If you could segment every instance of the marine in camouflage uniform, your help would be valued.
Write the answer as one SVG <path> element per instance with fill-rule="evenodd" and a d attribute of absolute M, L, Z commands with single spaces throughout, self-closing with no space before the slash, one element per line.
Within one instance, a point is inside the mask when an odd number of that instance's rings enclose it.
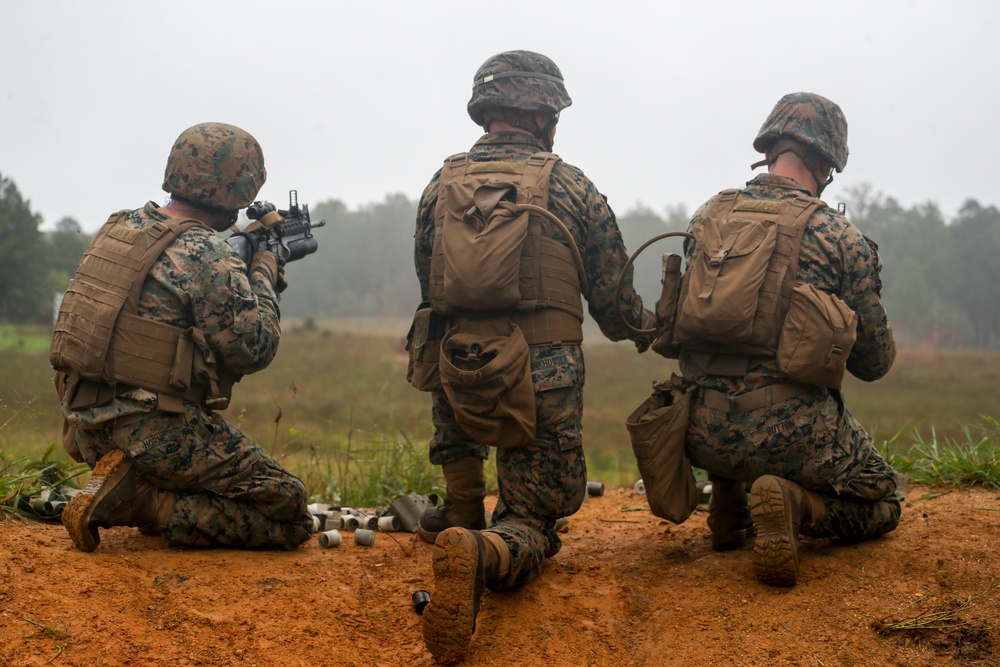
<path fill-rule="evenodd" d="M 304 484 L 204 402 L 180 401 L 144 388 L 117 385 L 115 398 L 97 405 L 71 407 L 64 402 L 64 418 L 75 431 L 79 457 L 95 469 L 91 486 L 71 502 L 63 519 L 79 548 L 90 551 L 99 544 L 98 526 L 133 525 L 161 535 L 171 545 L 293 549 L 310 537 L 312 526 Z M 275 356 L 280 338 L 278 298 L 274 285 L 279 272 L 272 253 L 257 253 L 249 269 L 215 231 L 234 221 L 236 211 L 252 202 L 266 175 L 257 141 L 237 127 L 208 122 L 188 129 L 177 139 L 167 166 L 163 188 L 174 196 L 164 209 L 151 202 L 126 214 L 119 224 L 138 231 L 174 217 L 196 217 L 204 223 L 184 231 L 167 246 L 146 275 L 138 301 L 137 315 L 185 330 L 195 326 L 224 367 L 237 377 L 267 368 Z"/>
<path fill-rule="evenodd" d="M 743 546 L 744 531 L 757 519 L 756 570 L 763 583 L 784 586 L 795 584 L 798 566 L 797 533 L 852 542 L 876 537 L 894 530 L 901 516 L 894 471 L 872 445 L 871 438 L 846 408 L 840 391 L 813 385 L 796 397 L 744 411 L 705 404 L 704 399 L 693 402 L 685 450 L 694 466 L 708 470 L 714 486 L 709 522 L 717 550 Z M 888 373 L 896 354 L 890 323 L 880 299 L 880 262 L 876 246 L 841 214 L 823 204 L 807 220 L 800 249 L 796 279 L 842 299 L 857 314 L 857 339 L 845 364 L 848 371 L 864 381 L 874 381 Z M 800 168 L 815 181 L 808 185 L 775 172 L 756 176 L 740 194 L 747 199 L 774 201 L 816 196 L 832 178 L 832 169 L 842 170 L 847 160 L 846 123 L 838 106 L 814 94 L 798 93 L 783 97 L 765 123 L 753 146 L 768 157 L 763 163 L 772 165 L 788 150 L 800 160 Z M 700 387 L 699 398 L 711 389 L 730 398 L 788 382 L 773 358 L 755 359 L 743 374 L 712 372 L 726 356 L 682 350 L 679 359 L 682 374 Z M 695 230 L 715 198 L 695 212 L 690 229 Z M 749 509 L 744 483 L 756 481 Z M 689 241 L 685 251 L 689 264 L 697 246 Z"/>
<path fill-rule="evenodd" d="M 580 344 L 547 344 L 530 347 L 531 373 L 536 402 L 536 437 L 529 446 L 497 449 L 498 498 L 490 527 L 482 532 L 453 526 L 436 535 L 435 558 L 436 590 L 424 615 L 424 636 L 430 650 L 442 663 L 462 658 L 471 639 L 482 586 L 497 590 L 521 586 L 539 575 L 545 559 L 556 554 L 562 546 L 554 522 L 579 510 L 586 493 L 586 467 L 582 441 L 584 359 Z M 549 151 L 557 112 L 570 104 L 558 68 L 548 58 L 524 50 L 495 55 L 478 70 L 469 115 L 487 131 L 468 152 L 472 162 L 524 161 L 537 152 Z M 551 171 L 548 209 L 566 225 L 581 252 L 589 286 L 588 309 L 605 336 L 616 341 L 638 337 L 622 323 L 615 295 L 618 279 L 628 259 L 614 214 L 605 198 L 579 169 L 559 160 Z M 432 419 L 436 430 L 430 444 L 430 459 L 436 464 L 487 458 L 490 449 L 461 430 L 444 390 L 433 391 Z M 415 235 L 415 262 L 424 302 L 430 299 L 431 262 L 441 171 L 437 172 L 421 196 Z M 636 328 L 643 322 L 642 302 L 627 276 L 620 306 Z M 552 125 L 513 127 L 508 122 L 524 122 L 524 111 L 540 111 Z M 482 83 L 498 73 L 509 73 L 506 78 L 497 77 L 495 83 Z M 484 116 L 506 123 L 499 128 Z M 648 346 L 648 340 L 639 340 L 636 345 Z M 553 237 L 568 245 L 558 234 Z"/>

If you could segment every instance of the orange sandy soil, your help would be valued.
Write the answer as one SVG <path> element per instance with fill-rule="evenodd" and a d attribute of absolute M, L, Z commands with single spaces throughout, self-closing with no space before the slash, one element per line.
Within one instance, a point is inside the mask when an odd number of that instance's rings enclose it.
<path fill-rule="evenodd" d="M 886 538 L 859 545 L 839 545 L 827 540 L 804 541 L 800 583 L 788 590 L 764 587 L 753 577 L 750 551 L 713 553 L 703 511 L 677 527 L 633 508 L 645 506 L 644 498 L 622 488 L 588 500 L 570 522 L 561 553 L 549 561 L 540 577 L 519 591 L 485 594 L 467 666 L 545 665 L 551 667 L 603 665 L 914 666 L 966 664 L 1000 665 L 1000 588 L 989 588 L 1000 576 L 1000 490 L 962 490 L 932 497 L 928 489 L 911 488 L 900 527 Z M 410 533 L 378 534 L 373 547 L 356 546 L 348 537 L 338 548 L 322 549 L 314 538 L 294 553 L 169 549 L 161 540 L 124 527 L 102 532 L 101 546 L 92 554 L 75 551 L 62 525 L 0 522 L 0 667 L 36 665 L 137 666 L 170 665 L 254 666 L 273 665 L 432 665 L 411 600 L 414 590 L 433 590 L 429 546 Z M 880 634 L 873 628 L 879 619 L 901 620 L 936 611 L 950 612 L 953 628 Z"/>

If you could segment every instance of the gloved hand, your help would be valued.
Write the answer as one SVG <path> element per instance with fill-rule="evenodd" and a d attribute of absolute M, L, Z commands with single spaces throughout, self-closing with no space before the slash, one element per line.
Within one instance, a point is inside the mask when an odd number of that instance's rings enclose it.
<path fill-rule="evenodd" d="M 649 333 L 637 334 L 637 338 L 634 341 L 637 350 L 640 354 L 646 351 L 650 346 L 656 337 L 656 316 L 650 309 L 643 309 L 641 320 L 641 324 L 639 328 L 644 331 L 649 331 Z"/>
<path fill-rule="evenodd" d="M 283 266 L 281 272 L 279 269 L 276 255 L 272 252 L 264 250 L 259 250 L 254 254 L 249 266 L 248 275 L 252 277 L 256 273 L 258 272 L 265 276 L 269 283 L 277 290 L 279 281 L 285 285 L 283 277 Z"/>

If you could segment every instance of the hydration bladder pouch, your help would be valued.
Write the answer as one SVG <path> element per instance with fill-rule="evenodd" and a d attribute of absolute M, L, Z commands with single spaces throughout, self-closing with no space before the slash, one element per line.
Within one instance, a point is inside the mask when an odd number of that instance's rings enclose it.
<path fill-rule="evenodd" d="M 536 428 L 536 409 L 530 362 L 530 349 L 520 328 L 507 319 L 484 319 L 480 320 L 464 320 L 450 329 L 443 339 L 441 347 L 440 371 L 443 388 L 453 409 L 456 421 L 469 436 L 482 443 L 502 448 L 511 448 L 529 445 L 534 441 Z"/>

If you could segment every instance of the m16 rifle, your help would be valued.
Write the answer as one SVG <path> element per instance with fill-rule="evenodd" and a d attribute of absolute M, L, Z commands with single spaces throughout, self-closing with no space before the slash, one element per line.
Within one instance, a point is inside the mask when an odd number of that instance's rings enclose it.
<path fill-rule="evenodd" d="M 249 265 L 255 251 L 262 250 L 274 252 L 280 266 L 316 252 L 318 244 L 311 230 L 325 225 L 325 221 L 311 222 L 308 205 L 299 206 L 296 189 L 289 192 L 289 210 L 278 210 L 274 204 L 266 201 L 256 201 L 247 208 L 246 215 L 252 222 L 245 230 L 234 233 L 226 240 L 243 262 Z"/>

